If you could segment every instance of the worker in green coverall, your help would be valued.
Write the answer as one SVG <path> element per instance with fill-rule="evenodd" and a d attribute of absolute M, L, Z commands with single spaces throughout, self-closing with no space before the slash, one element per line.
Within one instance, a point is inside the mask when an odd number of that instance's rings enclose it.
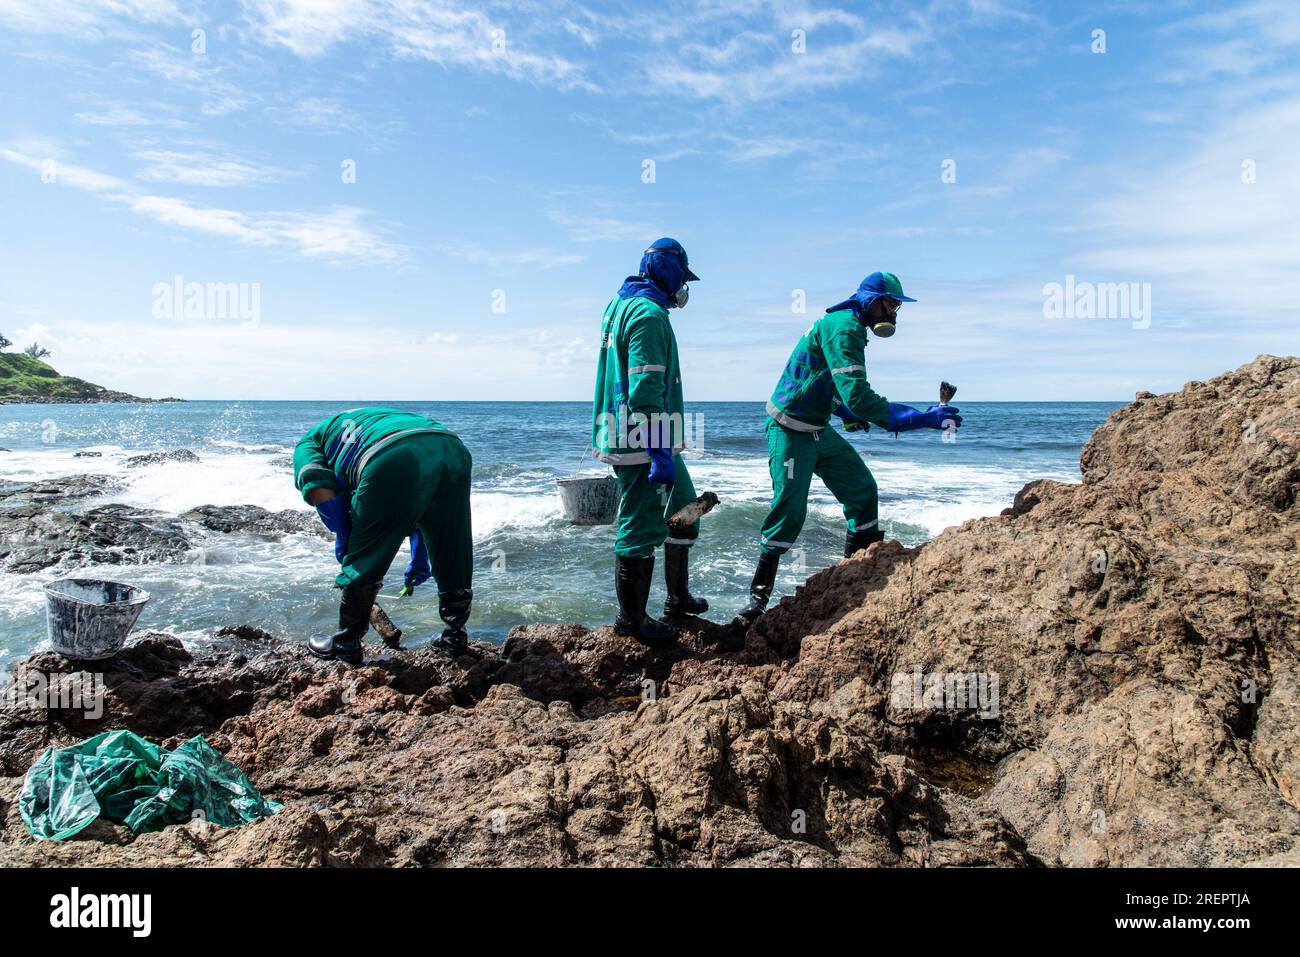
<path fill-rule="evenodd" d="M 793 547 L 805 521 L 811 478 L 817 474 L 842 506 L 847 523 L 844 553 L 847 557 L 884 537 L 879 525 L 877 483 L 857 451 L 828 424 L 832 413 L 839 417 L 850 431 L 866 428 L 869 423 L 896 433 L 921 428 L 957 428 L 962 421 L 957 408 L 940 404 L 924 411 L 886 400 L 874 391 L 866 378 L 865 355 L 868 328 L 878 339 L 893 336 L 901 303 L 917 301 L 904 295 L 900 281 L 893 273 L 875 272 L 868 276 L 850 299 L 831 307 L 799 340 L 767 405 L 766 431 L 774 498 L 760 533 L 760 556 L 750 589 L 750 602 L 738 615 L 743 623 L 753 622 L 764 612 L 771 595 L 781 554 Z"/>
<path fill-rule="evenodd" d="M 664 545 L 667 595 L 664 614 L 670 618 L 707 611 L 708 603 L 689 594 L 688 556 L 698 534 L 698 523 L 670 533 L 665 519 L 697 496 L 680 451 L 685 446 L 685 425 L 678 349 L 668 310 L 685 306 L 690 292 L 687 283 L 699 279 L 690 269 L 686 251 L 675 239 L 657 239 L 643 254 L 638 275 L 629 277 L 608 305 L 603 316 L 593 412 L 592 446 L 594 457 L 614 467 L 621 495 L 615 547 L 615 583 L 619 608 L 615 630 L 650 646 L 672 646 L 680 634 L 675 626 L 645 614 L 653 573 L 655 548 Z"/>
<path fill-rule="evenodd" d="M 445 631 L 431 644 L 454 654 L 466 650 L 468 638 L 465 628 L 472 602 L 472 543 L 470 501 L 471 455 L 459 438 L 443 425 L 418 414 L 382 408 L 359 408 L 322 420 L 297 443 L 293 458 L 296 486 L 336 537 L 335 553 L 341 567 L 334 583 L 342 589 L 338 633 L 309 640 L 309 650 L 318 657 L 359 665 L 372 607 L 384 577 L 404 539 L 410 536 L 411 556 L 404 579 L 408 591 L 432 576 L 436 580 Z"/>

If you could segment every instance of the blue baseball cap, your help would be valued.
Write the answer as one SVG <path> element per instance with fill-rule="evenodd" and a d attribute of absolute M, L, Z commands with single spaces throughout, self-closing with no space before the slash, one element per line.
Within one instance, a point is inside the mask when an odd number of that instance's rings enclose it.
<path fill-rule="evenodd" d="M 686 281 L 700 281 L 699 277 L 690 270 L 687 254 L 683 246 L 675 239 L 665 237 L 654 241 L 645 251 L 643 255 L 670 253 L 675 255 L 680 261 L 684 270 Z"/>

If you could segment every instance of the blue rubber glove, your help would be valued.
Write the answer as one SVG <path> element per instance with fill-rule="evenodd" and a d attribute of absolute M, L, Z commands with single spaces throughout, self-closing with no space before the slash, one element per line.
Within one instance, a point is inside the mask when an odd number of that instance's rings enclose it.
<path fill-rule="evenodd" d="M 322 522 L 328 530 L 335 533 L 335 550 L 336 560 L 341 563 L 346 552 L 351 526 L 349 507 L 347 498 L 343 496 L 336 496 L 317 505 L 316 509 Z"/>
<path fill-rule="evenodd" d="M 671 423 L 665 419 L 645 425 L 644 429 L 649 438 L 646 444 L 650 460 L 649 483 L 670 486 L 675 485 L 675 473 L 674 452 L 672 446 Z"/>
<path fill-rule="evenodd" d="M 406 567 L 405 572 L 404 586 L 401 595 L 410 595 L 415 587 L 431 578 L 431 568 L 428 553 L 419 531 L 415 530 L 410 534 L 409 541 L 411 558 Z"/>
<path fill-rule="evenodd" d="M 846 431 L 851 432 L 870 429 L 868 423 L 853 414 L 846 405 L 841 403 L 835 411 L 834 414 L 842 420 Z"/>
<path fill-rule="evenodd" d="M 648 450 L 651 459 L 650 466 L 649 481 L 653 484 L 671 486 L 675 485 L 675 466 L 673 453 L 671 449 L 652 449 Z"/>
<path fill-rule="evenodd" d="M 932 406 L 924 412 L 909 406 L 897 403 L 889 403 L 889 413 L 888 430 L 895 433 L 909 431 L 922 428 L 929 428 L 941 430 L 945 428 L 945 422 L 951 421 L 954 427 L 960 427 L 962 420 L 955 406 Z"/>

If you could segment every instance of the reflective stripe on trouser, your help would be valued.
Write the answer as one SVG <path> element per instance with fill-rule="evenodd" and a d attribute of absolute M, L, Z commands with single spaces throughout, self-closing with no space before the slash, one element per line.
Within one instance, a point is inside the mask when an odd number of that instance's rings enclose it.
<path fill-rule="evenodd" d="M 878 516 L 878 495 L 876 482 L 858 452 L 832 428 L 825 428 L 819 435 L 787 429 L 769 417 L 766 428 L 769 450 L 769 466 L 773 487 L 773 503 L 762 527 L 760 546 L 764 552 L 781 554 L 794 545 L 806 519 L 808 497 L 812 476 L 817 475 L 841 504 L 851 532 L 876 527 Z"/>
<path fill-rule="evenodd" d="M 629 466 L 616 466 L 615 471 L 620 489 L 620 499 L 615 554 L 623 557 L 642 558 L 651 556 L 656 548 L 669 539 L 669 530 L 665 520 L 665 502 L 663 487 L 649 483 L 649 464 Z M 697 497 L 695 488 L 682 457 L 678 454 L 674 458 L 676 483 L 673 488 L 667 512 L 668 517 Z M 699 521 L 684 529 L 672 531 L 671 540 L 681 544 L 692 544 L 698 535 Z"/>
<path fill-rule="evenodd" d="M 439 593 L 472 587 L 473 551 L 470 507 L 471 455 L 456 436 L 426 433 L 403 438 L 377 452 L 366 466 L 351 500 L 352 530 L 336 584 L 380 583 L 410 532 L 418 527 L 426 547 Z"/>

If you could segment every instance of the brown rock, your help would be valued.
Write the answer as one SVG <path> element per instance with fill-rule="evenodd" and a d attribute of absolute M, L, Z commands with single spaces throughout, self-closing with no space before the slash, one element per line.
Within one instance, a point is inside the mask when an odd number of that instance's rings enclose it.
<path fill-rule="evenodd" d="M 1142 395 L 1099 429 L 1080 456 L 1084 483 L 1031 482 L 1002 516 L 969 522 L 916 549 L 885 541 L 816 575 L 749 629 L 742 653 L 719 654 L 716 641 L 727 629 L 695 622 L 680 649 L 654 652 L 603 629 L 541 624 L 516 628 L 500 651 L 480 644 L 454 659 L 423 650 L 383 654 L 358 670 L 322 663 L 254 628 L 232 629 L 230 650 L 195 658 L 169 635 L 144 635 L 100 669 L 105 690 L 102 717 L 8 701 L 0 712 L 1 861 L 44 864 L 289 865 L 734 865 L 1034 866 L 1300 864 L 1300 697 L 1300 504 L 1300 360 L 1263 356 L 1239 370 L 1164 396 Z M 22 774 L 44 747 L 68 743 L 107 727 L 127 727 L 168 744 L 201 732 L 286 809 L 279 816 L 225 832 L 177 828 L 138 837 L 102 821 L 70 843 L 32 842 L 18 819 L 15 798 Z M 85 680 L 74 665 L 46 652 L 16 669 L 14 682 Z"/>

